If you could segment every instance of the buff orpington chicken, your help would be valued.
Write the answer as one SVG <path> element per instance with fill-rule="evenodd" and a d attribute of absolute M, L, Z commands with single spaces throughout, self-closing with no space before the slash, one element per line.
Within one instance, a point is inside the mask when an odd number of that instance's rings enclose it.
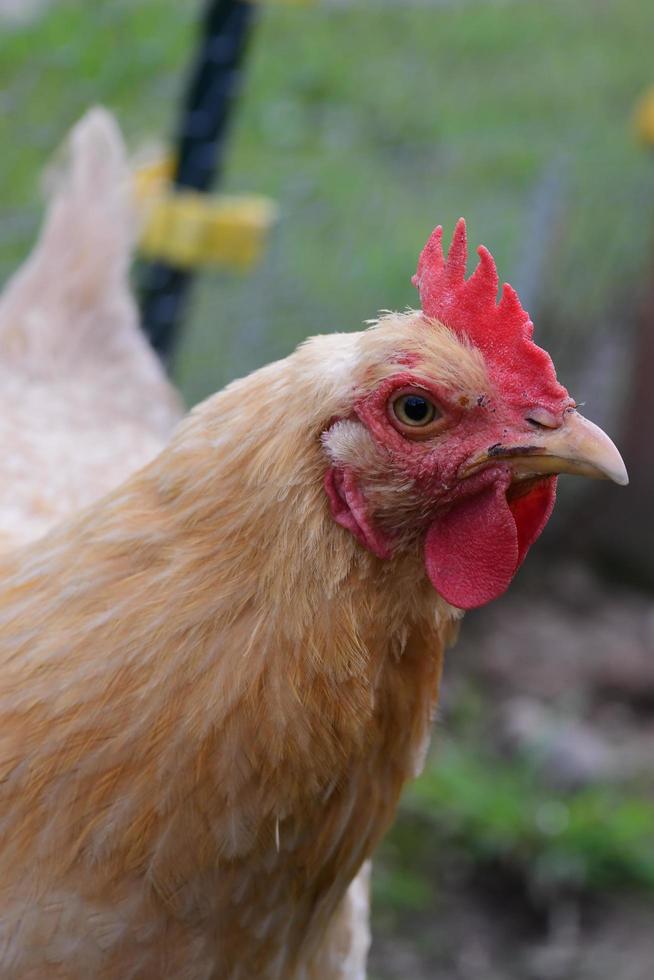
<path fill-rule="evenodd" d="M 421 255 L 416 278 L 422 310 L 384 316 L 362 332 L 313 337 L 286 358 L 232 384 L 193 410 L 175 429 L 181 405 L 141 335 L 127 283 L 130 231 L 127 166 L 112 119 L 98 109 L 73 132 L 71 168 L 57 192 L 37 251 L 6 289 L 0 308 L 0 432 L 4 472 L 0 494 L 0 972 L 3 980 L 129 980 L 363 980 L 368 942 L 367 860 L 391 822 L 403 784 L 420 770 L 436 700 L 444 648 L 453 639 L 462 610 L 482 605 L 503 593 L 552 512 L 557 473 L 570 472 L 627 483 L 624 465 L 608 437 L 579 415 L 547 356 L 531 339 L 532 325 L 510 286 L 500 294 L 493 258 L 481 247 L 476 272 L 466 280 L 466 235 L 461 221 L 445 258 L 437 228 Z"/>

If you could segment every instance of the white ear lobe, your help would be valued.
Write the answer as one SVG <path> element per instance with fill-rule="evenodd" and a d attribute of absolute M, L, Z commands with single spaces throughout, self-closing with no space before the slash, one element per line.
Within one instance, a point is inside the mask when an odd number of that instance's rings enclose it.
<path fill-rule="evenodd" d="M 378 450 L 365 426 L 357 419 L 346 419 L 335 422 L 322 436 L 322 443 L 331 461 L 340 466 L 347 466 L 358 472 L 365 471 L 373 472 L 379 467 L 380 459 Z"/>

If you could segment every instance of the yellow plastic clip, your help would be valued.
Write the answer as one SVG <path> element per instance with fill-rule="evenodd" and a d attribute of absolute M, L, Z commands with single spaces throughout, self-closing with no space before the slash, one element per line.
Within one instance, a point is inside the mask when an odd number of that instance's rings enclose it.
<path fill-rule="evenodd" d="M 647 145 L 654 145 L 654 86 L 648 88 L 639 100 L 634 111 L 634 126 L 638 139 Z"/>
<path fill-rule="evenodd" d="M 174 167 L 172 159 L 161 159 L 136 171 L 134 180 L 136 201 L 142 218 L 141 251 L 147 257 L 165 261 L 179 268 L 224 267 L 244 270 L 256 262 L 262 253 L 268 232 L 277 218 L 278 209 L 273 200 L 260 196 L 240 196 L 211 195 L 189 190 L 179 190 L 171 187 L 170 180 Z"/>

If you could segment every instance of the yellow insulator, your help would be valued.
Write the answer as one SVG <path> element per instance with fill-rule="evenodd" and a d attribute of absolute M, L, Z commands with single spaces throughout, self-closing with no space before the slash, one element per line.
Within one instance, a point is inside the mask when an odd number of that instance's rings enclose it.
<path fill-rule="evenodd" d="M 140 250 L 146 257 L 161 260 L 180 268 L 216 267 L 246 269 L 258 260 L 263 250 L 268 232 L 276 219 L 278 211 L 276 204 L 266 197 L 251 195 L 213 195 L 172 187 L 170 183 L 173 166 L 172 160 L 162 159 L 139 169 L 134 178 L 135 194 L 142 221 Z"/>

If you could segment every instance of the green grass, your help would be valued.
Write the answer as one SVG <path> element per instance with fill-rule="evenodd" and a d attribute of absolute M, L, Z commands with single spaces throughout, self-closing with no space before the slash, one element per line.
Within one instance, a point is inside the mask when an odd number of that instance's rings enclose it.
<path fill-rule="evenodd" d="M 467 215 L 472 243 L 483 240 L 493 248 L 502 275 L 527 288 L 534 313 L 553 314 L 560 331 L 546 341 L 572 364 L 619 302 L 632 293 L 642 275 L 651 236 L 654 160 L 633 142 L 629 119 L 635 98 L 653 78 L 654 5 L 647 0 L 524 0 L 440 5 L 401 3 L 265 7 L 258 27 L 228 161 L 226 188 L 267 193 L 279 200 L 282 217 L 265 260 L 252 276 L 204 275 L 199 285 L 177 375 L 192 402 L 241 372 L 288 351 L 308 333 L 354 328 L 381 308 L 415 304 L 410 279 L 420 247 L 434 224 L 443 221 L 448 235 L 458 214 Z M 94 0 L 93 5 L 60 0 L 32 25 L 5 31 L 0 40 L 0 86 L 5 111 L 0 117 L 0 270 L 8 271 L 25 252 L 36 225 L 36 175 L 66 130 L 91 102 L 103 101 L 116 111 L 132 145 L 172 132 L 200 4 L 167 0 Z"/>
<path fill-rule="evenodd" d="M 4 110 L 0 117 L 2 187 L 0 192 L 2 212 L 25 208 L 32 214 L 38 201 L 37 190 L 39 173 L 68 130 L 90 105 L 102 101 L 117 112 L 120 122 L 132 142 L 164 135 L 170 130 L 180 86 L 180 73 L 184 68 L 194 30 L 194 4 L 173 5 L 156 0 L 97 0 L 91 5 L 62 1 L 50 6 L 42 16 L 26 27 L 4 28 L 0 36 L 0 88 Z M 14 255 L 9 250 L 1 258 L 4 267 Z"/>
<path fill-rule="evenodd" d="M 532 894 L 550 895 L 565 889 L 589 890 L 640 889 L 650 895 L 654 892 L 654 803 L 631 788 L 596 785 L 562 795 L 543 785 L 536 771 L 527 760 L 506 763 L 481 745 L 458 742 L 434 754 L 423 776 L 406 791 L 398 821 L 383 846 L 375 882 L 376 898 L 381 909 L 421 910 L 433 902 L 435 882 L 439 880 L 438 863 L 458 861 L 469 869 L 500 866 L 523 879 Z"/>

